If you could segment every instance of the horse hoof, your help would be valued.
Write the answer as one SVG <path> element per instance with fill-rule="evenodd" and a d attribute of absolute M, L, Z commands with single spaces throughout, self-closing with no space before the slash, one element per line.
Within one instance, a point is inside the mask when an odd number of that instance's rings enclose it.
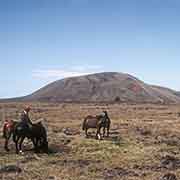
<path fill-rule="evenodd" d="M 11 149 L 5 148 L 5 149 L 8 153 L 10 150 Z"/>
<path fill-rule="evenodd" d="M 21 150 L 18 152 L 22 155 L 24 155 L 24 152 Z"/>

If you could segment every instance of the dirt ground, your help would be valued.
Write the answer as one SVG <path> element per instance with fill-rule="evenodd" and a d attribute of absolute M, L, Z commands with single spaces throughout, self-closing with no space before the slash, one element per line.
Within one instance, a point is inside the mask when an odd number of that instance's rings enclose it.
<path fill-rule="evenodd" d="M 31 150 L 32 144 L 27 139 L 24 144 L 24 155 L 16 155 L 14 145 L 12 141 L 10 143 L 11 152 L 5 152 L 3 147 L 4 143 L 4 139 L 0 136 L 0 179 L 7 180 L 28 180 L 32 179 L 39 180 L 115 180 L 170 180 L 180 179 L 180 105 L 155 105 L 149 104 L 137 105 L 115 104 L 72 104 L 30 103 L 32 107 L 32 111 L 30 115 L 33 122 L 40 118 L 44 118 L 43 122 L 47 129 L 50 152 L 50 154 L 36 154 Z M 103 110 L 107 110 L 112 122 L 109 138 L 105 138 L 100 141 L 95 139 L 95 130 L 89 130 L 90 138 L 85 138 L 85 134 L 82 130 L 82 122 L 85 116 L 90 115 L 96 115 L 102 112 Z M 19 114 L 23 108 L 24 104 L 20 103 L 10 103 L 6 104 L 0 104 L 0 118 L 1 128 L 4 119 L 19 119 Z M 168 173 L 170 178 L 168 179 Z"/>

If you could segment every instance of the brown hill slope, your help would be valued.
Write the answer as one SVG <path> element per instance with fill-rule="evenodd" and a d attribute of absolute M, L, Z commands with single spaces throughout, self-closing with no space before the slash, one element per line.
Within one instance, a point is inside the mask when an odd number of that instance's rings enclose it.
<path fill-rule="evenodd" d="M 30 95 L 22 98 L 23 101 L 39 101 L 62 102 L 110 102 L 115 101 L 124 102 L 147 103 L 147 102 L 152 103 L 180 103 L 180 97 L 176 95 L 175 91 L 165 88 L 156 86 L 152 86 L 147 84 L 128 74 L 109 72 L 104 72 L 106 73 L 101 73 L 83 76 L 63 79 L 63 80 L 56 81 L 44 87 Z"/>
<path fill-rule="evenodd" d="M 180 92 L 178 90 L 176 93 L 175 91 L 175 95 L 176 95 L 180 97 Z"/>

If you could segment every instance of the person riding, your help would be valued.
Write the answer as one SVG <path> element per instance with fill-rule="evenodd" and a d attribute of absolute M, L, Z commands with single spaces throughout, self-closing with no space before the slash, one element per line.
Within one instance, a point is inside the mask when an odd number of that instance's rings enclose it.
<path fill-rule="evenodd" d="M 21 119 L 20 117 L 21 121 L 21 122 L 24 126 L 25 127 L 29 129 L 32 128 L 32 124 L 33 125 L 29 117 L 29 113 L 31 109 L 28 105 L 27 107 L 25 107 L 23 112 L 21 114 Z"/>

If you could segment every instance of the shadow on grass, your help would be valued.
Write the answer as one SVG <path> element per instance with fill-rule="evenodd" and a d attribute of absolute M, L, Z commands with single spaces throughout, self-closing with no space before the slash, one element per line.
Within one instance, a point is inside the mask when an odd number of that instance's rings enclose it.
<path fill-rule="evenodd" d="M 51 144 L 49 147 L 48 154 L 53 154 L 64 153 L 68 154 L 70 152 L 71 148 L 70 147 L 65 145 Z"/>

